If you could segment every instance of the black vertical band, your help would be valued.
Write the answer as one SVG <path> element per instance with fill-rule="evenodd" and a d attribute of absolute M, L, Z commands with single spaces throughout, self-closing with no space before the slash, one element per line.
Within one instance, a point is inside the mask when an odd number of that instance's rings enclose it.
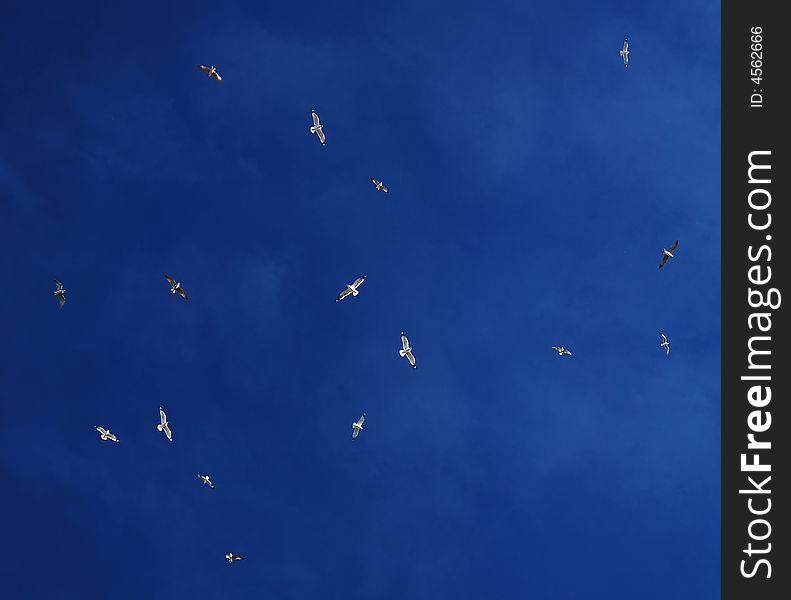
<path fill-rule="evenodd" d="M 781 129 L 791 110 L 787 88 L 790 33 L 780 14 L 781 2 L 731 2 L 722 4 L 722 598 L 729 600 L 770 600 L 791 598 L 791 541 L 788 516 L 791 511 L 791 499 L 786 492 L 789 487 L 791 451 L 791 397 L 788 384 L 791 368 L 784 347 L 790 343 L 787 314 L 791 297 L 787 274 L 791 257 L 788 180 L 791 175 L 788 159 L 787 132 Z"/>

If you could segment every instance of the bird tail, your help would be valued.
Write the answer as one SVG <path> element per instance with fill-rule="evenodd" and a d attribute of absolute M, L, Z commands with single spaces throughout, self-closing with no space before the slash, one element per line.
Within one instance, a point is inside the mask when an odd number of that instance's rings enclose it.
<path fill-rule="evenodd" d="M 357 296 L 359 293 L 359 291 L 357 290 L 352 290 L 352 294 L 353 296 Z"/>
<path fill-rule="evenodd" d="M 313 133 L 317 132 L 316 131 L 315 127 L 313 126 L 310 127 L 310 132 Z"/>
<path fill-rule="evenodd" d="M 398 351 L 401 357 L 407 356 L 405 350 L 402 349 Z"/>

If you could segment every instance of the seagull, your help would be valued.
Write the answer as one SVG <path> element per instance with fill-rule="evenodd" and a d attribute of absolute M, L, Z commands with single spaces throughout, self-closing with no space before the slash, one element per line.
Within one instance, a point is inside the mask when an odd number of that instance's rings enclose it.
<path fill-rule="evenodd" d="M 388 189 L 384 184 L 384 183 L 374 178 L 370 178 L 373 184 L 375 185 L 376 189 L 385 193 L 388 193 Z"/>
<path fill-rule="evenodd" d="M 403 331 L 401 333 L 402 349 L 398 351 L 401 357 L 406 357 L 412 366 L 416 369 L 416 360 L 413 354 L 412 349 L 409 344 L 408 338 L 406 336 Z"/>
<path fill-rule="evenodd" d="M 207 73 L 209 77 L 213 77 L 218 81 L 222 81 L 221 77 L 217 71 L 216 67 L 212 65 L 210 67 L 203 65 L 196 65 L 199 69 Z"/>
<path fill-rule="evenodd" d="M 173 278 L 166 274 L 165 277 L 171 286 L 171 293 L 173 294 L 177 293 L 181 295 L 185 300 L 188 300 L 188 295 L 182 286 L 180 282 L 176 282 Z"/>
<path fill-rule="evenodd" d="M 625 68 L 626 67 L 628 67 L 628 63 L 629 47 L 628 39 L 624 40 L 623 48 L 620 52 L 621 57 L 622 56 Z"/>
<path fill-rule="evenodd" d="M 342 300 L 349 295 L 356 296 L 359 294 L 358 287 L 363 283 L 367 276 L 363 275 L 355 280 L 351 285 L 347 285 L 346 289 L 341 292 L 336 299 L 336 303 L 337 302 Z"/>
<path fill-rule="evenodd" d="M 244 560 L 244 556 L 236 554 L 230 552 L 224 556 L 231 564 L 233 561 L 237 561 Z"/>
<path fill-rule="evenodd" d="M 109 440 L 117 443 L 119 440 L 116 435 L 112 433 L 108 430 L 103 427 L 97 425 L 95 428 L 100 434 L 102 440 L 106 441 Z"/>
<path fill-rule="evenodd" d="M 677 239 L 668 250 L 663 248 L 663 253 L 662 260 L 659 266 L 660 270 L 670 258 L 674 257 L 673 252 L 677 247 L 679 243 Z"/>
<path fill-rule="evenodd" d="M 559 356 L 563 356 L 564 354 L 568 355 L 572 355 L 572 352 L 568 349 L 563 346 L 553 346 L 552 349 L 557 351 L 559 354 Z"/>
<path fill-rule="evenodd" d="M 161 406 L 159 409 L 161 423 L 157 425 L 157 431 L 163 431 L 167 437 L 169 441 L 172 441 L 172 432 L 168 423 L 166 414 L 165 413 Z"/>
<path fill-rule="evenodd" d="M 669 344 L 669 342 L 664 333 L 661 333 L 661 334 L 663 341 L 660 345 L 660 346 L 665 348 L 666 355 L 670 353 Z"/>
<path fill-rule="evenodd" d="M 323 131 L 323 126 L 320 122 L 318 114 L 312 109 L 312 117 L 314 125 L 310 127 L 310 132 L 317 134 L 323 147 L 325 144 L 325 135 Z"/>
<path fill-rule="evenodd" d="M 210 479 L 209 475 L 204 475 L 198 474 L 198 478 L 206 485 L 207 485 L 212 488 L 214 488 L 214 486 Z"/>
<path fill-rule="evenodd" d="M 62 308 L 66 301 L 65 293 L 66 291 L 62 283 L 55 277 L 54 281 L 56 285 L 56 289 L 52 294 L 57 297 L 59 301 L 59 307 Z"/>
<path fill-rule="evenodd" d="M 360 432 L 363 428 L 363 424 L 366 418 L 365 412 L 357 421 L 352 424 L 353 429 L 352 438 L 353 442 L 358 436 Z"/>

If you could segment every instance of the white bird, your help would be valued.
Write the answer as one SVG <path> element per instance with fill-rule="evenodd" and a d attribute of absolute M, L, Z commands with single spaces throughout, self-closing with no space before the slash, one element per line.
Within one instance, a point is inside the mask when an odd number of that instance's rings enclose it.
<path fill-rule="evenodd" d="M 229 552 L 229 553 L 225 555 L 225 557 L 229 562 L 230 563 L 237 561 L 244 560 L 244 556 L 236 554 Z"/>
<path fill-rule="evenodd" d="M 160 424 L 157 425 L 157 431 L 163 431 L 167 437 L 169 441 L 172 441 L 172 432 L 169 425 L 166 414 L 165 413 L 161 406 L 159 409 L 160 417 Z"/>
<path fill-rule="evenodd" d="M 373 184 L 375 185 L 376 189 L 385 193 L 388 193 L 388 189 L 384 184 L 384 183 L 374 178 L 370 178 Z"/>
<path fill-rule="evenodd" d="M 323 147 L 325 144 L 325 135 L 323 131 L 323 126 L 320 122 L 318 114 L 312 109 L 312 117 L 314 125 L 310 127 L 310 132 L 314 133 L 318 136 L 320 141 Z"/>
<path fill-rule="evenodd" d="M 356 296 L 359 294 L 358 287 L 363 283 L 367 276 L 363 275 L 355 280 L 352 284 L 347 284 L 346 289 L 341 292 L 336 299 L 336 303 L 337 302 L 342 300 L 349 295 Z"/>
<path fill-rule="evenodd" d="M 399 351 L 400 357 L 406 357 L 411 365 L 416 369 L 416 360 L 414 356 L 408 339 L 402 330 L 401 335 L 402 347 Z"/>
<path fill-rule="evenodd" d="M 174 294 L 178 293 L 180 295 L 186 300 L 188 300 L 188 295 L 186 291 L 182 286 L 180 282 L 175 281 L 173 278 L 166 274 L 165 277 L 171 286 L 171 293 Z"/>
<path fill-rule="evenodd" d="M 660 345 L 660 346 L 665 348 L 666 354 L 666 355 L 669 354 L 670 350 L 669 346 L 669 342 L 664 333 L 661 333 L 661 334 L 663 341 Z"/>
<path fill-rule="evenodd" d="M 559 354 L 559 356 L 568 355 L 572 355 L 572 352 L 568 349 L 563 346 L 553 346 L 552 349 L 557 351 Z"/>
<path fill-rule="evenodd" d="M 198 478 L 206 485 L 207 485 L 212 488 L 214 488 L 214 486 L 210 479 L 209 475 L 204 475 L 198 474 Z"/>
<path fill-rule="evenodd" d="M 628 39 L 625 39 L 623 45 L 623 49 L 619 52 L 623 59 L 624 65 L 626 68 L 628 65 L 629 46 Z"/>
<path fill-rule="evenodd" d="M 214 77 L 217 81 L 221 81 L 222 79 L 217 70 L 215 66 L 196 65 L 199 69 L 207 73 L 209 77 Z"/>
<path fill-rule="evenodd" d="M 660 270 L 669 259 L 674 257 L 673 253 L 677 247 L 679 242 L 677 239 L 669 249 L 663 249 L 663 253 L 662 260 L 659 266 Z"/>
<path fill-rule="evenodd" d="M 54 281 L 56 285 L 56 289 L 52 294 L 57 297 L 59 301 L 59 307 L 62 308 L 66 301 L 65 293 L 66 291 L 62 283 L 55 277 Z"/>
<path fill-rule="evenodd" d="M 115 435 L 108 430 L 103 427 L 97 425 L 95 428 L 100 434 L 101 439 L 105 441 L 109 440 L 117 443 L 119 440 L 116 435 Z"/>
<path fill-rule="evenodd" d="M 357 438 L 360 432 L 363 428 L 363 424 L 366 418 L 365 412 L 357 421 L 352 424 L 353 429 L 352 438 L 353 442 Z"/>

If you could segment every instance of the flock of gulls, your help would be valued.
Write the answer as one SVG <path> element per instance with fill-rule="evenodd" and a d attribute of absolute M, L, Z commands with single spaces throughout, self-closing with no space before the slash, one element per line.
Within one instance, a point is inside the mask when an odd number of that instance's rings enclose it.
<path fill-rule="evenodd" d="M 359 295 L 361 285 L 366 281 L 366 275 L 361 275 L 345 287 L 336 298 L 336 303 L 350 296 L 355 297 Z M 400 357 L 405 358 L 414 369 L 417 365 L 413 349 L 406 334 L 402 330 L 401 339 Z M 311 114 L 313 125 L 309 127 L 310 133 L 317 136 L 323 147 L 326 143 L 326 136 L 324 132 L 324 126 L 315 110 L 311 110 Z M 159 407 L 159 422 L 155 428 L 164 434 L 169 442 L 173 442 L 173 433 L 165 411 Z M 179 294 L 185 301 L 190 297 L 181 283 L 169 275 L 165 275 L 172 295 Z M 663 267 L 673 257 L 679 243 L 677 239 L 668 249 L 663 248 L 659 269 Z M 61 282 L 55 277 L 56 288 L 52 293 L 58 300 L 61 310 L 66 302 L 66 290 Z M 120 442 L 119 437 L 103 426 L 96 425 L 95 429 L 99 433 L 101 441 Z M 214 65 L 208 66 L 200 64 L 196 66 L 202 71 L 209 77 L 219 82 L 223 79 Z M 362 431 L 366 417 L 364 412 L 352 425 L 352 441 L 356 440 Z M 371 177 L 370 179 L 378 192 L 389 193 L 388 187 L 381 180 Z M 561 357 L 572 356 L 572 351 L 563 345 L 550 347 Z M 625 39 L 620 54 L 626 67 L 629 61 L 629 41 Z M 197 473 L 197 477 L 206 487 L 215 488 L 209 475 Z M 229 552 L 224 557 L 231 563 L 240 561 L 246 558 L 242 555 Z M 661 346 L 665 351 L 666 355 L 670 353 L 670 343 L 665 333 L 660 333 L 662 340 Z"/>

